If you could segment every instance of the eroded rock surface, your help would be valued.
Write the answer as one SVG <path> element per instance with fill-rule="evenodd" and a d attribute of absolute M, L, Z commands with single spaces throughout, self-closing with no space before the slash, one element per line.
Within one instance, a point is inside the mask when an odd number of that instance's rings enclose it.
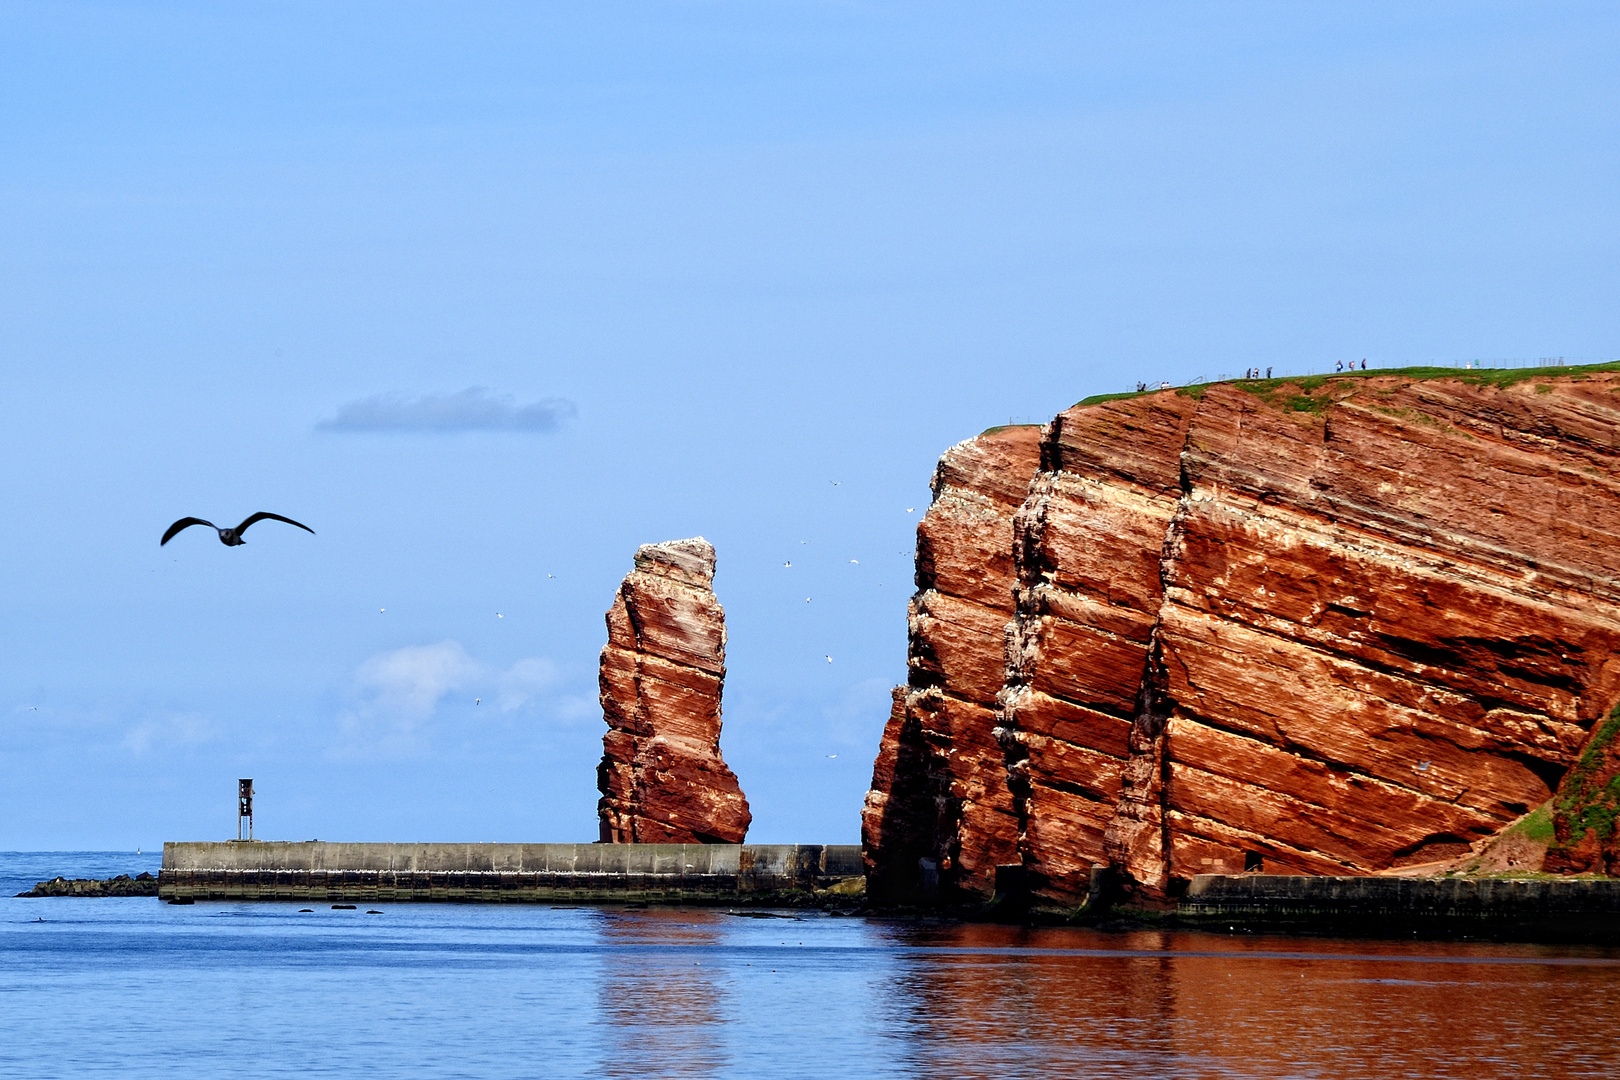
<path fill-rule="evenodd" d="M 1554 873 L 1593 873 L 1608 876 L 1620 876 L 1620 766 L 1620 705 L 1594 733 L 1574 767 L 1566 775 L 1549 808 L 1554 836 L 1541 868 Z"/>
<path fill-rule="evenodd" d="M 995 736 L 995 705 L 1004 682 L 1003 643 L 1013 612 L 1013 515 L 1024 500 L 1041 451 L 1038 427 L 999 428 L 949 449 L 938 464 L 932 484 L 934 499 L 918 527 L 916 592 L 909 607 L 908 685 L 896 689 L 862 822 L 870 893 L 888 903 L 986 901 L 994 895 L 995 866 L 1019 863 L 1017 821 L 1001 747 Z"/>
<path fill-rule="evenodd" d="M 600 656 L 600 699 L 609 730 L 604 737 L 604 755 L 598 770 L 600 839 L 609 843 L 742 843 L 752 818 L 738 780 L 722 759 L 719 745 L 726 636 L 723 611 L 712 590 L 715 549 L 701 537 L 642 546 L 607 615 L 608 641 Z"/>
<path fill-rule="evenodd" d="M 1620 373 L 1597 372 L 1550 378 L 1388 376 L 1210 386 L 1200 392 L 1168 391 L 1069 409 L 1045 428 L 1040 465 L 1014 518 L 1016 599 L 997 716 L 1018 832 L 1017 855 L 1037 907 L 1070 908 L 1085 898 L 1092 865 L 1110 865 L 1139 900 L 1170 897 L 1195 873 L 1371 874 L 1455 858 L 1550 797 L 1620 693 L 1620 587 L 1613 568 L 1620 514 Z M 920 786 L 895 754 L 891 792 L 939 790 L 988 770 L 934 754 Z M 957 656 L 952 671 L 994 662 Z"/>

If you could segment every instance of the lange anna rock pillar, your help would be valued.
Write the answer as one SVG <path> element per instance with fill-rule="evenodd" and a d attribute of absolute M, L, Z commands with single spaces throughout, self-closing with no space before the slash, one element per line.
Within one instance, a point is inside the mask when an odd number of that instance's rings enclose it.
<path fill-rule="evenodd" d="M 738 780 L 722 759 L 719 744 L 726 635 L 723 611 L 712 590 L 715 548 L 700 537 L 642 546 L 607 615 L 608 641 L 600 656 L 600 698 L 608 731 L 604 737 L 604 755 L 598 770 L 600 838 L 604 843 L 742 843 L 752 818 Z"/>

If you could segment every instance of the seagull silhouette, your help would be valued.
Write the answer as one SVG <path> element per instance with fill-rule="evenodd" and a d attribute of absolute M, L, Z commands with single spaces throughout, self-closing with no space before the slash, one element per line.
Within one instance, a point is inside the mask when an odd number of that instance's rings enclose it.
<path fill-rule="evenodd" d="M 171 525 L 161 539 L 160 546 L 166 545 L 173 537 L 183 530 L 193 525 L 204 525 L 215 529 L 222 544 L 229 546 L 240 546 L 245 542 L 241 535 L 252 525 L 258 521 L 268 519 L 280 521 L 301 528 L 314 534 L 314 530 L 289 518 L 269 512 L 259 512 L 252 515 L 234 528 L 221 528 L 206 520 L 193 517 L 182 518 Z"/>

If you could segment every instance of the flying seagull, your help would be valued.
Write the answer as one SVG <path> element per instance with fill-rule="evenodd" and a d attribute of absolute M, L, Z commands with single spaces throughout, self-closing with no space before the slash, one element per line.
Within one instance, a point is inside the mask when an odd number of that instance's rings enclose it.
<path fill-rule="evenodd" d="M 193 517 L 182 518 L 171 525 L 161 539 L 160 546 L 166 545 L 168 541 L 183 530 L 193 525 L 204 525 L 215 529 L 221 542 L 227 546 L 239 546 L 245 543 L 241 535 L 253 524 L 261 520 L 270 519 L 293 525 L 314 534 L 314 530 L 289 518 L 267 512 L 259 512 L 252 515 L 234 528 L 221 528 L 206 520 Z"/>

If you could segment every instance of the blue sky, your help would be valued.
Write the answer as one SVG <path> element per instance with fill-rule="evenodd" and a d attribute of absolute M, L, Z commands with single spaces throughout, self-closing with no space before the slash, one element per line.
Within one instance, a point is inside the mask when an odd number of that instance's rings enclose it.
<path fill-rule="evenodd" d="M 0 11 L 0 609 L 0 848 L 117 848 L 232 835 L 235 778 L 257 779 L 260 835 L 294 839 L 594 840 L 603 612 L 637 544 L 700 534 L 715 542 L 730 634 L 723 748 L 753 803 L 756 841 L 853 842 L 891 685 L 903 679 L 912 536 L 934 460 L 948 445 L 1009 419 L 1040 421 L 1085 395 L 1267 366 L 1302 372 L 1365 356 L 1378 365 L 1488 357 L 1620 357 L 1620 13 L 1604 4 L 634 4 L 13 4 Z M 160 550 L 163 527 L 185 514 L 231 523 L 261 508 L 306 521 L 318 535 L 264 522 L 235 550 L 194 529 Z"/>

